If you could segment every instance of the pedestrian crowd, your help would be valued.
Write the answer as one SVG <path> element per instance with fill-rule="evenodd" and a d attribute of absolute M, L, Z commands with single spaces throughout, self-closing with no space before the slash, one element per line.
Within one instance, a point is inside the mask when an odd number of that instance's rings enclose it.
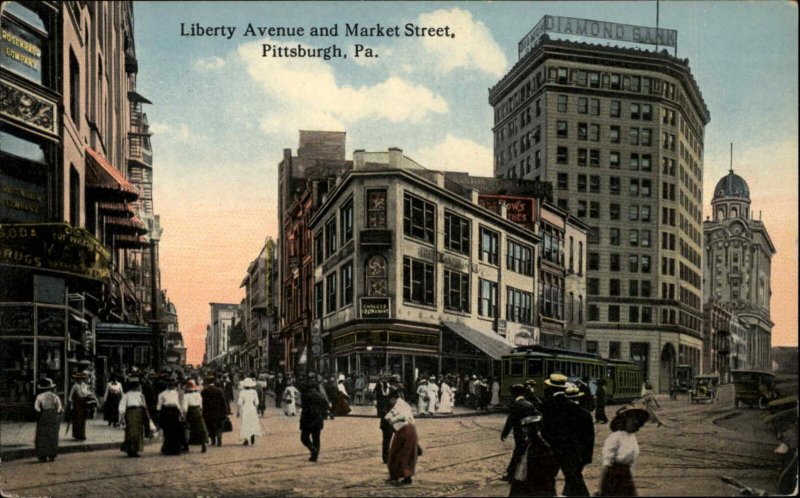
<path fill-rule="evenodd" d="M 553 373 L 544 382 L 542 399 L 536 395 L 535 381 L 529 380 L 525 385 L 515 384 L 509 388 L 513 399 L 501 436 L 502 441 L 513 433 L 514 449 L 502 480 L 510 482 L 510 496 L 557 496 L 556 478 L 560 470 L 565 480 L 561 496 L 591 496 L 582 475 L 584 467 L 592 463 L 595 440 L 594 424 L 606 424 L 604 380 L 599 379 L 593 396 L 587 376 L 572 384 L 564 374 Z M 641 401 L 619 408 L 610 422 L 611 433 L 602 446 L 602 470 L 599 496 L 637 496 L 632 470 L 640 451 L 635 434 L 652 416 L 648 407 Z"/>
<path fill-rule="evenodd" d="M 56 384 L 44 377 L 40 382 L 34 408 L 38 414 L 35 444 L 40 461 L 53 461 L 57 454 L 61 415 L 65 410 L 75 440 L 86 441 L 86 421 L 102 400 L 104 419 L 111 426 L 124 426 L 124 438 L 120 449 L 132 458 L 142 455 L 145 438 L 162 438 L 161 454 L 179 455 L 198 445 L 204 454 L 209 446 L 221 446 L 223 433 L 232 431 L 231 404 L 236 407 L 235 416 L 240 419 L 238 444 L 251 447 L 262 434 L 260 419 L 265 413 L 267 391 L 271 391 L 286 417 L 299 416 L 300 442 L 309 450 L 311 463 L 319 459 L 324 421 L 351 413 L 350 403 L 375 405 L 382 435 L 382 459 L 389 473 L 388 483 L 401 486 L 412 483 L 418 457 L 422 454 L 414 418 L 452 413 L 454 405 L 479 410 L 496 409 L 500 403 L 500 380 L 470 375 L 421 376 L 413 384 L 414 390 L 407 390 L 399 375 L 382 375 L 370 383 L 366 375 L 323 376 L 313 372 L 300 376 L 229 372 L 200 369 L 185 371 L 158 372 L 134 369 L 111 377 L 100 400 L 87 385 L 88 372 L 75 373 L 65 408 L 53 390 Z M 571 384 L 566 376 L 556 373 L 544 380 L 542 399 L 537 394 L 535 379 L 511 386 L 509 413 L 501 433 L 501 441 L 513 434 L 514 449 L 502 479 L 511 483 L 510 496 L 556 496 L 555 482 L 559 470 L 564 476 L 563 496 L 590 496 L 583 477 L 583 468 L 592 462 L 595 439 L 594 424 L 606 424 L 604 381 L 598 380 L 593 395 L 587 376 Z M 615 413 L 610 425 L 612 432 L 603 445 L 601 496 L 635 496 L 636 491 L 631 471 L 640 451 L 634 434 L 649 420 L 663 426 L 654 411 L 658 403 L 648 388 L 640 406 L 624 406 Z"/>

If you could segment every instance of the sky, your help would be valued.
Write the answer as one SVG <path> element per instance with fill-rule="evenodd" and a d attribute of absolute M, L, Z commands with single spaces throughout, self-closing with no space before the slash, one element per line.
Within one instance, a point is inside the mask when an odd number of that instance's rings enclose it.
<path fill-rule="evenodd" d="M 154 103 L 146 109 L 151 126 L 154 155 L 154 206 L 164 229 L 160 245 L 161 284 L 177 308 L 190 363 L 201 362 L 210 302 L 239 303 L 245 294 L 239 283 L 268 236 L 277 237 L 277 166 L 285 148 L 297 149 L 298 129 L 347 131 L 347 158 L 357 149 L 381 151 L 393 146 L 430 169 L 456 170 L 492 176 L 492 110 L 488 103 L 488 91 L 517 61 L 517 43 L 546 14 L 650 26 L 656 24 L 656 2 L 376 2 L 138 2 L 134 3 L 136 51 L 139 64 L 138 91 Z M 778 251 L 772 262 L 772 293 L 773 345 L 797 345 L 798 173 L 798 15 L 796 3 L 771 0 L 760 2 L 660 2 L 659 27 L 678 30 L 678 57 L 687 59 L 712 116 L 705 135 L 704 198 L 706 216 L 715 184 L 729 170 L 729 143 L 734 142 L 733 168 L 750 185 L 753 213 L 760 214 Z M 407 23 L 429 27 L 449 26 L 455 37 L 345 37 L 345 24 L 404 28 Z M 337 44 L 349 57 L 331 59 L 262 57 L 263 46 L 321 48 Z M 194 25 L 209 28 L 236 27 L 233 36 L 184 36 Z M 338 37 L 309 37 L 310 28 L 338 26 Z M 258 27 L 304 28 L 304 34 L 258 32 Z M 356 43 L 372 49 L 379 57 L 353 57 Z M 257 35 L 244 36 L 249 23 Z M 589 42 L 606 44 L 607 40 L 585 38 Z"/>

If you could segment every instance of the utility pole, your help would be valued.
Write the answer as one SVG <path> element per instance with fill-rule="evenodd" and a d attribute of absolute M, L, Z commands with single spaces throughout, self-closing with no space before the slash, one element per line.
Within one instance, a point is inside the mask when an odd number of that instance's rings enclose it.
<path fill-rule="evenodd" d="M 159 312 L 160 304 L 157 273 L 157 239 L 150 238 L 150 249 L 149 253 L 151 266 L 151 317 L 153 353 L 152 358 L 153 368 L 158 371 L 161 367 L 161 335 L 159 317 Z"/>

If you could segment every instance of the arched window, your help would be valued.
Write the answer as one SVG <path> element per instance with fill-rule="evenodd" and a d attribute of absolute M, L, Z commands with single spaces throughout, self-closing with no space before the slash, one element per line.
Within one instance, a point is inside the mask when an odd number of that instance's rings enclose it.
<path fill-rule="evenodd" d="M 735 218 L 738 217 L 738 211 L 736 207 L 732 207 L 730 212 L 731 218 Z"/>
<path fill-rule="evenodd" d="M 388 285 L 388 272 L 386 259 L 379 255 L 371 256 L 367 261 L 365 270 L 367 295 L 380 297 L 387 295 Z"/>

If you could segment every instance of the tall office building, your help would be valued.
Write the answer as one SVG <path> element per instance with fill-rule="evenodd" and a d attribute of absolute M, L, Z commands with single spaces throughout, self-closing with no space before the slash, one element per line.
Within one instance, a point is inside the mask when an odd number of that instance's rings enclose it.
<path fill-rule="evenodd" d="M 489 92 L 489 102 L 494 108 L 494 173 L 496 177 L 535 179 L 553 183 L 555 203 L 591 226 L 588 235 L 587 272 L 587 349 L 608 357 L 632 360 L 641 365 L 645 376 L 659 391 L 668 391 L 676 364 L 691 364 L 699 372 L 702 343 L 702 189 L 704 129 L 711 117 L 686 59 L 675 58 L 665 50 L 659 52 L 549 38 L 545 31 L 604 33 L 617 39 L 629 31 L 638 42 L 640 33 L 656 33 L 668 45 L 674 32 L 604 23 L 546 16 L 520 43 L 520 59 Z M 571 22 L 572 30 L 563 30 L 565 19 Z"/>

